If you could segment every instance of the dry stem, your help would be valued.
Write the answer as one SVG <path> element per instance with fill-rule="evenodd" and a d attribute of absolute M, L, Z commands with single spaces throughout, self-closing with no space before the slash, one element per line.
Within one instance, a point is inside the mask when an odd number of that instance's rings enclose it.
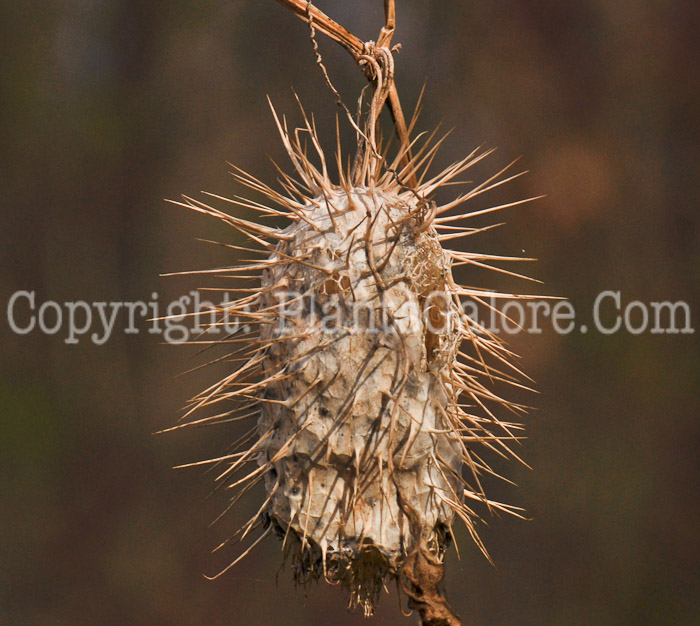
<path fill-rule="evenodd" d="M 444 566 L 431 552 L 423 539 L 420 544 L 407 556 L 402 566 L 400 582 L 402 590 L 409 598 L 408 607 L 419 612 L 423 626 L 461 626 L 461 622 L 456 613 L 452 610 L 440 588 L 444 573 Z"/>
<path fill-rule="evenodd" d="M 364 42 L 328 16 L 322 11 L 305 0 L 276 0 L 281 4 L 292 10 L 298 17 L 307 22 L 312 21 L 315 28 L 344 47 L 358 64 L 367 56 L 369 46 Z M 387 94 L 387 105 L 391 114 L 400 147 L 409 147 L 408 130 L 395 83 L 392 78 L 390 84 L 386 86 Z M 395 0 L 384 0 L 385 16 L 385 23 L 380 32 L 375 49 L 389 49 L 394 32 L 396 19 Z M 406 150 L 401 162 L 402 167 L 410 161 L 411 157 L 410 150 Z M 411 172 L 406 186 L 415 187 L 416 183 L 415 175 Z M 374 78 L 371 74 L 367 76 L 370 80 Z"/>
<path fill-rule="evenodd" d="M 400 496 L 400 491 L 398 491 L 400 508 L 407 517 L 411 526 L 413 535 L 416 539 L 416 544 L 406 557 L 399 571 L 399 583 L 402 591 L 407 595 L 409 608 L 415 610 L 420 614 L 422 626 L 461 626 L 462 622 L 457 614 L 452 610 L 442 590 L 441 585 L 444 574 L 444 566 L 440 559 L 431 551 L 417 512 Z"/>

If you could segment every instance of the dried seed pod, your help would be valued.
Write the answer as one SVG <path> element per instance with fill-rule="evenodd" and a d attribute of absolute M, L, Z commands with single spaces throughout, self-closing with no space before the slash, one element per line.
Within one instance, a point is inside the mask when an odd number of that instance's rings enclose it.
<path fill-rule="evenodd" d="M 475 153 L 413 189 L 399 183 L 409 173 L 421 181 L 437 145 L 428 143 L 409 158 L 405 146 L 392 163 L 385 163 L 373 145 L 354 166 L 333 185 L 312 123 L 303 128 L 317 151 L 321 167 L 314 167 L 300 143 L 299 130 L 289 133 L 285 123 L 276 120 L 299 180 L 285 177 L 283 194 L 241 172 L 237 178 L 272 200 L 276 208 L 241 200 L 234 203 L 290 219 L 288 227 L 277 229 L 242 220 L 187 197 L 183 205 L 220 218 L 261 245 L 263 260 L 220 270 L 225 274 L 260 272 L 260 288 L 219 312 L 244 316 L 257 329 L 254 337 L 242 337 L 243 346 L 255 346 L 236 371 L 195 398 L 188 414 L 218 403 L 241 402 L 241 416 L 258 419 L 250 444 L 214 461 L 225 465 L 219 479 L 240 490 L 236 498 L 262 481 L 267 495 L 255 516 L 239 531 L 243 538 L 259 525 L 281 538 L 299 583 L 320 577 L 349 589 L 351 601 L 370 613 L 386 577 L 398 577 L 413 606 L 420 609 L 441 577 L 441 565 L 455 519 L 459 517 L 484 552 L 474 525 L 478 518 L 468 501 L 480 501 L 488 507 L 513 512 L 513 508 L 487 500 L 478 477 L 491 471 L 476 448 L 481 447 L 507 454 L 519 425 L 500 421 L 488 405 L 521 411 L 489 388 L 489 381 L 515 382 L 518 374 L 504 345 L 462 310 L 462 299 L 502 295 L 494 292 L 458 286 L 451 275 L 454 263 L 484 267 L 507 258 L 445 250 L 441 241 L 477 233 L 480 229 L 454 226 L 471 214 L 449 215 L 451 209 L 499 183 L 495 177 L 443 208 L 430 201 L 431 194 L 486 155 Z M 235 409 L 196 422 L 230 419 Z"/>
<path fill-rule="evenodd" d="M 452 470 L 460 466 L 460 444 L 452 433 L 448 412 L 456 401 L 449 376 L 460 336 L 459 306 L 445 291 L 449 268 L 433 228 L 420 232 L 414 199 L 403 199 L 394 193 L 371 189 L 329 190 L 304 207 L 307 220 L 292 224 L 272 261 L 276 264 L 263 273 L 261 307 L 275 311 L 284 302 L 276 321 L 262 327 L 262 337 L 270 343 L 261 366 L 276 377 L 266 389 L 259 429 L 271 434 L 260 446 L 259 463 L 272 469 L 266 475 L 270 519 L 281 537 L 290 529 L 299 542 L 297 559 L 301 576 L 324 573 L 329 580 L 345 583 L 367 607 L 390 569 L 396 570 L 412 541 L 412 529 L 401 507 L 421 511 L 421 525 L 435 551 L 441 553 L 454 513 L 449 501 L 461 501 L 460 485 Z M 421 319 L 425 301 L 431 298 L 440 303 L 430 306 L 428 319 Z"/>

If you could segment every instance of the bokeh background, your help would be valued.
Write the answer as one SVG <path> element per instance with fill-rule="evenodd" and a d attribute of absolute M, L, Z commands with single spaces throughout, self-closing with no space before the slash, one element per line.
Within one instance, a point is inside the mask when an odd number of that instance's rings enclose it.
<path fill-rule="evenodd" d="M 177 377 L 205 360 L 194 347 L 167 345 L 141 321 L 138 335 L 119 331 L 102 347 L 85 337 L 76 345 L 65 344 L 66 333 L 14 335 L 7 324 L 6 305 L 16 290 L 35 290 L 37 301 L 149 301 L 169 302 L 201 284 L 191 277 L 163 278 L 162 273 L 232 263 L 232 252 L 194 241 L 196 236 L 238 243 L 237 236 L 216 222 L 165 203 L 164 199 L 206 190 L 228 196 L 244 192 L 229 174 L 228 160 L 272 183 L 276 174 L 268 156 L 288 167 L 264 97 L 297 122 L 294 87 L 332 148 L 335 105 L 313 60 L 307 27 L 274 1 L 49 0 L 0 3 L 0 304 L 0 623 L 9 625 L 238 624 L 405 624 L 393 589 L 370 622 L 344 611 L 344 594 L 323 584 L 295 591 L 275 540 L 269 538 L 240 566 L 214 583 L 202 578 L 224 566 L 235 552 L 209 553 L 255 510 L 256 495 L 210 528 L 209 524 L 226 505 L 226 494 L 209 495 L 213 477 L 197 469 L 172 471 L 171 466 L 217 454 L 232 440 L 235 428 L 218 427 L 158 436 L 151 434 L 173 424 L 187 399 L 222 373 L 216 367 Z M 434 1 L 398 0 L 397 79 L 405 108 L 412 108 L 424 83 L 427 91 L 419 129 L 454 128 L 438 158 L 437 169 L 481 145 L 499 150 L 472 173 L 481 181 L 517 157 L 530 174 L 490 194 L 493 204 L 546 193 L 546 198 L 501 214 L 508 225 L 470 244 L 490 252 L 538 257 L 528 271 L 545 284 L 532 286 L 495 275 L 488 286 L 567 296 L 587 325 L 598 292 L 620 289 L 623 301 L 685 300 L 700 328 L 700 121 L 700 9 L 692 2 L 626 0 Z M 461 561 L 450 555 L 446 588 L 455 608 L 468 624 L 607 625 L 692 625 L 700 623 L 700 353 L 697 334 L 556 333 L 545 323 L 541 335 L 519 334 L 510 341 L 540 391 L 527 422 L 529 438 L 520 451 L 533 470 L 513 464 L 504 469 L 520 486 L 492 485 L 497 496 L 527 508 L 531 521 L 492 518 L 482 532 L 497 567 L 491 567 L 461 533 Z M 364 39 L 375 38 L 382 20 L 381 0 L 319 1 L 317 5 Z M 349 103 L 354 103 L 364 81 L 346 53 L 320 40 L 329 73 Z"/>

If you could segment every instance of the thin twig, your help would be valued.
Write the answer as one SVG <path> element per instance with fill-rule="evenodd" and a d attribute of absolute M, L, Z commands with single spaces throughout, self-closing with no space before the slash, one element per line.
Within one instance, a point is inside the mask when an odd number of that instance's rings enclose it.
<path fill-rule="evenodd" d="M 292 10 L 297 16 L 308 23 L 312 21 L 315 28 L 344 47 L 358 64 L 367 53 L 367 47 L 365 43 L 331 18 L 322 11 L 305 0 L 276 0 L 281 4 Z M 388 94 L 386 102 L 393 120 L 395 131 L 399 141 L 400 148 L 407 147 L 410 143 L 406 124 L 395 83 L 393 79 L 388 87 Z M 378 46 L 385 47 L 389 46 L 395 30 L 396 15 L 395 6 L 395 0 L 384 0 L 385 14 L 385 23 L 378 38 Z M 406 150 L 401 160 L 402 167 L 410 162 L 411 157 L 410 150 Z M 415 174 L 410 171 L 407 183 L 408 187 L 415 187 L 416 183 Z"/>
<path fill-rule="evenodd" d="M 356 60 L 362 54 L 364 46 L 364 42 L 350 32 L 332 19 L 315 6 L 308 7 L 309 3 L 305 0 L 276 0 L 281 4 L 289 8 L 299 17 L 307 22 L 307 11 L 310 11 L 311 14 L 318 30 L 343 46 Z"/>
<path fill-rule="evenodd" d="M 358 125 L 350 111 L 332 82 L 325 66 L 321 55 L 316 37 L 316 28 L 314 22 L 312 0 L 308 0 L 306 12 L 310 35 L 316 61 L 323 75 L 327 85 L 333 94 L 336 100 L 336 104 L 343 109 L 351 126 L 354 128 L 358 136 L 358 155 L 360 151 L 361 140 L 370 143 L 370 139 Z M 362 111 L 358 111 L 357 119 L 360 120 Z M 360 62 L 360 58 L 358 58 L 358 63 Z"/>
<path fill-rule="evenodd" d="M 395 0 L 384 0 L 385 24 L 381 31 L 377 41 L 377 46 L 391 48 L 391 42 L 396 26 L 396 21 Z"/>

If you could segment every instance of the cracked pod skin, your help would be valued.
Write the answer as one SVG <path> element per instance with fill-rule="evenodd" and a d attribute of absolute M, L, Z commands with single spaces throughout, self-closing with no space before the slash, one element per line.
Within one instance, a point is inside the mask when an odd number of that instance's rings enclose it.
<path fill-rule="evenodd" d="M 460 340 L 460 308 L 448 289 L 449 262 L 432 227 L 421 228 L 414 203 L 370 187 L 318 197 L 304 209 L 306 218 L 286 228 L 287 240 L 281 243 L 262 279 L 261 309 L 279 309 L 279 318 L 262 326 L 262 339 L 269 341 L 262 367 L 280 379 L 266 386 L 258 428 L 263 441 L 258 458 L 261 466 L 270 466 L 264 477 L 270 500 L 266 513 L 279 534 L 294 540 L 298 575 L 324 573 L 329 581 L 346 583 L 364 604 L 378 592 L 387 571 L 396 571 L 413 542 L 407 507 L 419 514 L 421 529 L 436 552 L 442 553 L 455 513 L 448 501 L 462 501 L 459 474 L 461 470 L 460 444 L 446 415 L 455 401 L 450 374 Z"/>

